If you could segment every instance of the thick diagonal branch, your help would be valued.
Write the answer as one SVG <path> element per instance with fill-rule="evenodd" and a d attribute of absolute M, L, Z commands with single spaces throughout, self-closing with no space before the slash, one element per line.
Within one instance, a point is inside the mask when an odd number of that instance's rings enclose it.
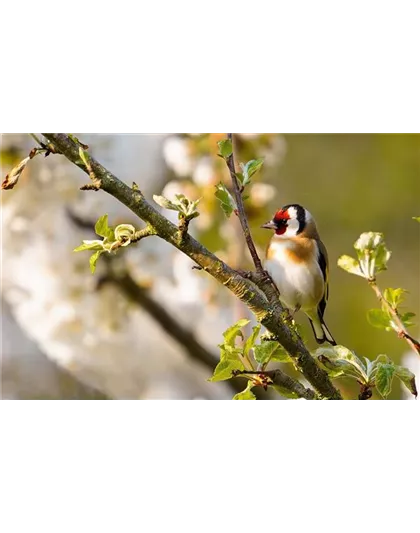
<path fill-rule="evenodd" d="M 193 260 L 198 265 L 235 294 L 240 300 L 246 304 L 256 317 L 269 331 L 273 333 L 292 357 L 300 370 L 311 384 L 325 397 L 331 399 L 342 399 L 340 393 L 332 384 L 326 372 L 318 366 L 297 334 L 284 324 L 282 314 L 283 310 L 281 306 L 268 301 L 266 296 L 250 281 L 244 278 L 237 272 L 222 261 L 189 235 L 180 241 L 178 227 L 174 225 L 149 204 L 139 190 L 130 187 L 121 181 L 93 158 L 90 158 L 91 166 L 97 178 L 101 180 L 101 188 L 113 196 L 135 213 L 138 217 L 153 227 L 157 235 L 181 251 Z M 67 134 L 53 133 L 45 133 L 44 136 L 54 145 L 57 150 L 86 173 L 88 169 L 80 162 L 78 145 Z"/>

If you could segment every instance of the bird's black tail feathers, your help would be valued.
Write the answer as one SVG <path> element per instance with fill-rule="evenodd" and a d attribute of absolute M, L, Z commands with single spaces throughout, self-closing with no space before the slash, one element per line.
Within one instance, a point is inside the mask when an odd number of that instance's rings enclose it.
<path fill-rule="evenodd" d="M 327 342 L 334 346 L 338 344 L 336 342 L 334 339 L 325 323 L 324 319 L 321 317 L 319 317 L 319 322 L 314 323 L 309 317 L 309 319 L 315 338 L 318 344 L 322 344 L 325 342 Z"/>

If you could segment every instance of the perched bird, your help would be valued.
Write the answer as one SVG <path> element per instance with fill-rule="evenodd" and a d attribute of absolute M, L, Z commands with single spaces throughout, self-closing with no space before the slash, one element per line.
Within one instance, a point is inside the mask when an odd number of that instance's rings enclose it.
<path fill-rule="evenodd" d="M 275 232 L 267 248 L 264 266 L 280 291 L 280 298 L 284 305 L 294 312 L 302 309 L 308 317 L 317 342 L 320 344 L 326 341 L 333 345 L 337 345 L 326 325 L 323 317 L 328 297 L 328 257 L 326 248 L 320 239 L 314 219 L 306 209 L 297 204 L 291 204 L 283 207 L 274 214 L 273 219 L 261 227 L 271 229 Z"/>

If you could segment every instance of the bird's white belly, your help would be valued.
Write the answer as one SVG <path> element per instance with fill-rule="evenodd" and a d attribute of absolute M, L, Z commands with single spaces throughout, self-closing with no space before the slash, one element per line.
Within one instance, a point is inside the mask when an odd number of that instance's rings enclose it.
<path fill-rule="evenodd" d="M 265 269 L 269 272 L 280 292 L 280 299 L 289 309 L 293 310 L 297 307 L 301 307 L 303 310 L 316 308 L 324 292 L 324 281 L 322 273 L 317 261 L 315 259 L 309 263 L 295 263 L 289 260 L 285 254 L 281 246 L 278 246 L 275 253 L 270 259 L 265 262 Z"/>

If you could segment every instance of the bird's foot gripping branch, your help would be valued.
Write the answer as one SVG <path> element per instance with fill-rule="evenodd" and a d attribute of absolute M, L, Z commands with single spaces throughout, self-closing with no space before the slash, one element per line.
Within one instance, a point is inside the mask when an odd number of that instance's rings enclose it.
<path fill-rule="evenodd" d="M 264 271 L 253 242 L 245 212 L 243 194 L 253 177 L 261 168 L 263 161 L 259 159 L 242 164 L 240 173 L 236 171 L 233 153 L 232 134 L 219 144 L 219 154 L 225 161 L 231 177 L 231 187 L 221 182 L 216 188 L 215 195 L 219 200 L 226 216 L 234 214 L 239 218 L 247 245 L 256 269 L 250 276 L 245 276 L 222 261 L 188 234 L 189 225 L 198 215 L 198 200 L 190 200 L 181 194 L 171 200 L 157 195 L 153 198 L 160 207 L 178 211 L 178 225 L 173 224 L 148 202 L 135 182 L 131 187 L 121 181 L 91 156 L 86 146 L 73 136 L 65 134 L 44 133 L 44 140 L 38 142 L 37 152 L 61 154 L 90 177 L 90 184 L 83 186 L 83 190 L 103 190 L 125 205 L 147 225 L 140 230 L 129 224 L 121 224 L 114 227 L 109 226 L 106 214 L 100 218 L 94 227 L 99 239 L 85 242 L 75 250 L 91 250 L 90 266 L 93 273 L 100 256 L 105 253 L 114 254 L 148 236 L 156 236 L 166 241 L 192 259 L 200 270 L 204 270 L 238 297 L 254 314 L 258 323 L 248 338 L 244 339 L 241 329 L 247 324 L 248 320 L 241 320 L 226 330 L 220 348 L 220 359 L 210 380 L 216 381 L 239 377 L 248 379 L 248 384 L 242 392 L 236 395 L 234 399 L 254 399 L 253 388 L 272 389 L 289 398 L 320 399 L 342 399 L 341 395 L 330 379 L 346 375 L 351 376 L 358 380 L 363 390 L 363 399 L 369 397 L 370 389 L 382 382 L 390 373 L 385 360 L 376 360 L 372 363 L 358 362 L 353 356 L 339 351 L 343 347 L 321 348 L 313 354 L 308 351 L 285 308 L 281 304 L 277 287 Z M 269 370 L 268 365 L 274 362 L 291 365 L 307 380 L 309 388 L 279 369 Z M 16 182 L 29 160 L 27 159 L 9 174 L 9 183 Z M 413 394 L 415 390 L 411 377 L 400 369 L 392 373 L 410 385 Z M 261 325 L 268 329 L 268 334 L 259 337 Z M 243 341 L 240 345 L 236 342 L 241 336 Z"/>

